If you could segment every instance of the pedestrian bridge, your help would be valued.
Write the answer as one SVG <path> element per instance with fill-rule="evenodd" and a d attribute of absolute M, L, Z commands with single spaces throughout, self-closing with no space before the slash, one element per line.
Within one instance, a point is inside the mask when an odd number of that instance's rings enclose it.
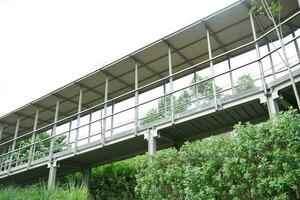
<path fill-rule="evenodd" d="M 299 50 L 300 24 L 299 0 L 282 1 L 281 20 L 275 26 L 266 16 L 253 14 L 250 1 L 242 0 L 206 17 L 85 76 L 5 115 L 0 118 L 0 183 L 16 183 L 21 184 L 48 178 L 48 186 L 54 186 L 56 175 L 63 175 L 80 171 L 84 172 L 86 181 L 90 169 L 97 166 L 132 157 L 147 152 L 154 154 L 156 150 L 171 147 L 179 147 L 185 142 L 231 131 L 235 123 L 248 121 L 256 123 L 266 120 L 272 115 L 291 106 L 300 109 L 300 104 L 298 90 L 300 86 L 300 54 Z"/>

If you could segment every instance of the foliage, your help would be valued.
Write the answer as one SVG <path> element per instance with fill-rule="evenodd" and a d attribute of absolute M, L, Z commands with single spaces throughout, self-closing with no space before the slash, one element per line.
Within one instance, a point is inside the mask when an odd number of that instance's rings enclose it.
<path fill-rule="evenodd" d="M 204 140 L 191 143 L 187 143 L 178 151 L 171 149 L 159 152 L 152 158 L 140 164 L 136 177 L 137 181 L 136 191 L 141 199 L 234 199 L 299 199 L 300 186 L 299 182 L 300 178 L 300 116 L 296 111 L 290 110 L 264 123 L 256 125 L 252 125 L 248 123 L 244 125 L 238 124 L 235 128 L 235 135 L 229 135 L 209 138 Z"/>
<path fill-rule="evenodd" d="M 251 74 L 245 74 L 243 75 L 238 77 L 237 83 L 237 87 L 235 89 L 235 93 L 240 93 L 245 92 L 255 87 L 254 81 L 250 75 Z"/>
<path fill-rule="evenodd" d="M 45 185 L 41 184 L 36 184 L 38 185 L 34 185 L 22 188 L 17 187 L 13 186 L 0 187 L 0 199 L 3 200 L 58 200 L 88 200 L 90 199 L 89 194 L 87 188 L 83 187 L 77 187 L 73 184 L 66 185 L 62 186 L 59 186 L 53 189 L 49 190 L 47 189 Z"/>
<path fill-rule="evenodd" d="M 190 91 L 191 95 L 196 95 L 195 92 L 196 90 L 197 92 L 198 97 L 206 97 L 210 100 L 213 99 L 213 84 L 212 80 L 208 80 L 203 82 L 200 81 L 202 81 L 208 78 L 209 77 L 202 77 L 197 74 L 194 76 L 191 82 L 191 84 L 193 84 L 197 82 L 201 82 L 194 87 L 189 89 L 191 90 Z M 220 94 L 217 92 L 219 92 L 223 89 L 222 88 L 216 85 L 216 92 L 218 93 L 217 96 L 220 97 Z M 195 89 L 196 86 L 197 89 Z"/>
<path fill-rule="evenodd" d="M 205 103 L 206 103 L 212 100 L 213 98 L 213 84 L 211 80 L 210 80 L 199 83 L 196 87 L 192 87 L 188 90 L 183 90 L 181 94 L 178 97 L 172 96 L 173 100 L 174 108 L 174 113 L 177 114 L 183 112 L 187 110 L 190 104 L 191 97 L 195 97 L 197 93 L 199 98 L 205 98 L 201 101 Z M 145 118 L 141 120 L 140 125 L 144 126 L 152 123 L 158 120 L 163 119 L 171 115 L 170 109 L 171 105 L 171 99 L 170 95 L 160 99 L 157 106 L 158 107 L 152 108 L 146 113 L 146 117 Z M 190 84 L 194 84 L 196 81 L 199 82 L 207 78 L 203 78 L 197 74 L 191 81 Z M 220 87 L 216 86 L 216 91 L 217 93 L 221 91 L 223 89 Z M 216 95 L 219 97 L 222 95 L 218 94 Z"/>
<path fill-rule="evenodd" d="M 134 189 L 136 185 L 136 180 L 135 176 L 136 172 L 136 167 L 140 162 L 144 162 L 145 156 L 141 156 L 134 158 L 95 168 L 91 172 L 89 184 L 89 190 L 93 198 L 97 200 L 131 200 L 138 199 L 135 194 Z M 59 178 L 59 183 L 64 184 L 70 182 L 74 182 L 79 185 L 81 184 L 82 176 L 80 172 L 75 174 L 64 177 Z"/>
<path fill-rule="evenodd" d="M 251 3 L 252 8 L 251 9 L 255 15 L 263 15 L 268 16 L 269 14 L 270 13 L 273 19 L 278 22 L 278 18 L 280 17 L 280 13 L 282 8 L 280 5 L 279 0 L 274 0 L 271 2 L 270 2 L 268 6 L 269 10 L 268 12 L 263 6 L 259 6 L 257 0 L 252 0 Z M 263 0 L 260 0 L 262 5 L 263 2 L 264 4 Z"/>
<path fill-rule="evenodd" d="M 35 146 L 35 159 L 41 158 L 42 157 L 49 151 L 50 145 L 50 138 L 49 140 L 50 134 L 47 132 L 41 132 L 36 135 L 36 140 L 37 144 Z M 16 152 L 14 156 L 14 157 L 18 157 L 21 160 L 20 163 L 25 163 L 28 161 L 28 157 L 30 153 L 31 146 L 29 145 L 33 142 L 31 138 L 25 138 L 25 139 L 18 141 L 17 146 L 16 144 L 16 149 L 22 148 L 22 149 Z M 67 145 L 66 142 L 66 135 L 62 135 L 55 138 L 54 146 L 55 148 L 54 152 L 61 151 Z"/>
<path fill-rule="evenodd" d="M 151 108 L 147 113 L 145 118 L 141 120 L 140 125 L 144 126 L 145 125 L 152 123 L 158 120 L 163 119 L 169 116 L 171 116 L 171 110 L 170 112 L 171 104 L 171 99 L 170 95 L 160 99 L 156 108 Z M 190 96 L 188 92 L 185 89 L 177 99 L 175 96 L 172 96 L 173 100 L 174 113 L 176 114 L 182 112 L 186 111 L 188 108 L 188 103 L 190 100 Z"/>

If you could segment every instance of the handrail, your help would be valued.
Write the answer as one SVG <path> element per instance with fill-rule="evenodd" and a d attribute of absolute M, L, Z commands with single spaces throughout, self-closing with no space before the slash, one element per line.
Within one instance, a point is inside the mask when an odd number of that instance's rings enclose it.
<path fill-rule="evenodd" d="M 135 89 L 103 102 L 81 111 L 59 120 L 55 123 L 53 122 L 41 127 L 37 129 L 24 134 L 16 138 L 11 139 L 0 144 L 2 146 L 11 142 L 27 136 L 35 132 L 38 132 L 45 129 L 50 128 L 55 124 L 58 124 L 62 122 L 67 121 L 75 117 L 80 114 L 88 112 L 105 105 L 106 104 L 117 100 L 118 99 L 122 98 L 134 93 L 134 92 L 142 90 L 163 81 L 167 80 L 171 77 L 173 77 L 190 70 L 200 66 L 216 59 L 220 58 L 233 52 L 248 46 L 252 45 L 256 42 L 260 40 L 275 30 L 276 28 L 281 26 L 300 14 L 300 11 L 298 11 L 280 23 L 275 27 L 274 27 L 259 37 L 257 39 L 235 48 L 228 51 L 206 60 L 191 66 L 167 76 Z M 236 68 L 227 71 L 221 74 L 222 75 L 258 61 L 268 56 L 272 53 L 276 51 L 282 47 L 278 47 L 260 58 Z M 100 119 L 104 119 L 119 113 L 132 109 L 143 104 L 138 104 L 136 105 L 118 112 L 107 116 Z M 144 104 L 148 103 L 162 97 L 167 96 L 176 92 L 177 91 L 173 91 L 163 95 L 161 97 L 155 98 L 143 103 Z M 194 85 L 213 79 L 221 75 L 219 73 L 218 75 L 212 76 L 199 82 L 196 82 Z M 287 43 L 286 45 L 299 38 L 299 35 Z"/>

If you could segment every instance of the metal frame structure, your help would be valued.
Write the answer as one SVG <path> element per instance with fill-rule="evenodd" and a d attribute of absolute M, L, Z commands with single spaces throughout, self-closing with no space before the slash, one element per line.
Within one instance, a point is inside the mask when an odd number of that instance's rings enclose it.
<path fill-rule="evenodd" d="M 297 40 L 300 36 L 294 33 L 300 25 L 300 9 L 295 7 L 299 1 L 294 0 L 284 3 L 282 22 L 275 27 L 260 16 L 253 16 L 249 6 L 249 0 L 242 0 L 232 5 L 145 47 L 33 102 L 0 118 L 0 181 L 15 181 L 14 177 L 24 173 L 36 173 L 37 178 L 45 174 L 42 167 L 47 165 L 49 171 L 48 176 L 48 187 L 54 187 L 57 171 L 65 171 L 63 165 L 73 165 L 63 173 L 70 173 L 74 171 L 74 166 L 78 166 L 75 171 L 84 171 L 83 184 L 87 185 L 91 167 L 107 162 L 121 159 L 145 152 L 145 138 L 149 154 L 154 155 L 156 150 L 170 146 L 177 146 L 187 140 L 191 140 L 230 130 L 233 124 L 239 121 L 251 120 L 257 122 L 275 114 L 281 109 L 285 109 L 287 104 L 300 108 L 297 86 L 300 82 L 299 64 L 299 49 Z M 252 78 L 257 86 L 240 94 L 236 92 L 240 85 L 234 82 L 234 74 L 258 63 L 258 76 Z M 231 63 L 233 58 L 255 49 L 256 53 L 256 58 L 235 66 Z M 162 110 L 158 109 L 155 113 L 142 114 L 145 106 L 158 101 L 163 101 L 165 106 Z M 175 99 L 184 91 L 194 91 L 187 102 L 178 104 Z M 217 80 L 226 76 L 230 83 L 228 87 L 220 91 L 217 88 Z M 163 89 L 163 95 L 154 94 L 146 100 L 141 101 L 141 95 L 159 88 Z M 192 83 L 185 82 L 178 90 L 175 86 L 176 82 L 190 75 L 196 80 Z M 208 94 L 199 94 L 198 89 L 207 83 L 212 85 L 212 91 Z M 293 38 L 287 41 L 273 34 L 280 27 L 285 37 L 291 34 Z M 283 66 L 274 63 L 273 56 L 280 54 L 280 50 L 283 55 Z M 298 55 L 288 55 L 284 47 L 293 44 Z M 219 63 L 227 63 L 228 68 L 219 73 L 215 71 Z M 209 69 L 210 75 L 198 81 L 196 77 L 206 69 Z M 134 105 L 125 105 L 123 109 L 117 110 L 117 106 L 123 102 L 131 99 Z M 279 39 L 282 46 L 271 49 L 269 45 Z M 49 137 L 37 140 L 38 134 L 50 131 Z M 55 144 L 63 135 L 67 141 L 65 146 Z M 49 144 L 49 148 L 40 153 L 40 144 Z M 244 32 L 239 33 L 236 40 L 232 35 L 236 30 L 242 28 Z M 263 55 L 260 51 L 261 47 L 266 45 L 268 52 Z M 28 140 L 30 145 L 20 146 L 18 142 Z M 290 64 L 291 56 L 297 57 L 298 61 Z M 102 115 L 93 121 L 93 115 L 98 112 Z M 66 131 L 58 131 L 58 127 L 68 126 Z M 271 66 L 264 66 L 264 60 L 269 60 Z M 146 123 L 142 123 L 152 117 L 157 119 Z M 228 24 L 224 26 L 220 22 L 223 18 Z M 88 123 L 82 123 L 84 117 L 88 117 Z M 280 96 L 284 96 L 284 103 L 280 102 Z M 94 131 L 94 125 L 99 125 L 98 130 Z M 185 107 L 185 111 L 177 111 L 181 107 Z M 80 137 L 81 132 L 85 132 L 85 137 Z M 273 77 L 273 81 L 267 81 L 268 77 Z M 95 152 L 103 152 L 95 157 Z M 73 142 L 70 137 L 75 133 Z M 76 127 L 72 127 L 72 123 L 76 123 Z M 26 150 L 30 153 L 24 156 Z M 291 90 L 294 98 L 290 97 Z M 267 74 L 268 69 L 273 72 Z"/>

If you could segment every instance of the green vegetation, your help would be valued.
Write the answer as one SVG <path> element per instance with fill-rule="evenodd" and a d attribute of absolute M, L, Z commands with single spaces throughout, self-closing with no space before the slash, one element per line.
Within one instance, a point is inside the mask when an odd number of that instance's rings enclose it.
<path fill-rule="evenodd" d="M 3 200 L 88 200 L 90 199 L 88 190 L 84 187 L 77 187 L 71 184 L 65 186 L 61 186 L 57 187 L 54 189 L 48 190 L 45 185 L 39 184 L 38 185 L 34 185 L 22 188 L 18 187 L 6 186 L 8 187 L 0 187 L 0 199 Z"/>
<path fill-rule="evenodd" d="M 41 199 L 45 200 L 58 199 L 86 199 L 107 200 L 118 199 L 122 200 L 147 199 L 156 200 L 223 199 L 239 199 L 243 200 L 254 199 L 268 200 L 273 199 L 300 199 L 300 122 L 300 116 L 295 110 L 289 110 L 266 122 L 255 125 L 249 123 L 236 125 L 232 133 L 213 137 L 193 142 L 187 142 L 178 150 L 172 148 L 160 151 L 150 159 L 146 156 L 141 156 L 112 164 L 96 168 L 92 170 L 89 189 L 91 197 L 89 197 L 85 188 L 73 186 L 81 184 L 81 174 L 79 173 L 60 178 L 59 182 L 61 186 L 57 187 L 53 190 L 46 190 L 44 186 L 36 185 L 29 187 L 22 188 L 4 187 L 0 188 L 0 199 L 6 200 L 25 199 Z M 63 186 L 70 182 L 75 183 L 70 186 Z"/>
<path fill-rule="evenodd" d="M 237 87 L 235 89 L 235 93 L 241 93 L 249 90 L 255 87 L 254 81 L 250 75 L 251 74 L 245 74 L 241 76 L 240 76 L 237 81 Z"/>
<path fill-rule="evenodd" d="M 141 164 L 138 168 L 136 192 L 143 199 L 219 199 L 299 199 L 300 187 L 299 183 L 300 177 L 300 115 L 295 111 L 290 110 L 267 122 L 256 125 L 252 125 L 248 123 L 244 125 L 240 124 L 236 125 L 234 134 L 209 138 L 204 140 L 191 143 L 187 143 L 178 151 L 174 149 L 158 152 L 155 157 Z"/>

